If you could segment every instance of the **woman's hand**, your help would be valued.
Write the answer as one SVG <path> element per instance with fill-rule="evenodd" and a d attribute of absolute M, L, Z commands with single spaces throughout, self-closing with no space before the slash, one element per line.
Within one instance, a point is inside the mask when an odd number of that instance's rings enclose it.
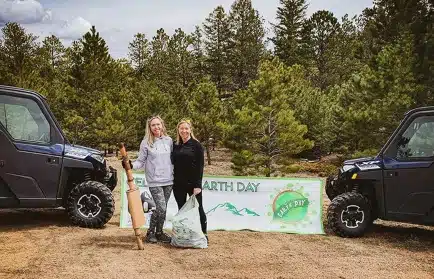
<path fill-rule="evenodd" d="M 201 189 L 199 188 L 194 188 L 193 193 L 193 195 L 197 195 L 197 194 L 201 193 Z"/>

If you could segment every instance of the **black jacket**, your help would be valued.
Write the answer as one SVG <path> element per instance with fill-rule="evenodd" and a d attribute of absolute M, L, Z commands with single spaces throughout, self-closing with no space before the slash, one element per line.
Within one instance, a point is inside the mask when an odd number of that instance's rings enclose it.
<path fill-rule="evenodd" d="M 172 156 L 172 160 L 174 167 L 174 188 L 178 185 L 183 186 L 197 188 L 202 188 L 202 181 L 204 166 L 204 150 L 201 144 L 197 140 L 190 138 L 186 143 L 182 143 L 178 144 L 174 143 L 173 148 Z"/>

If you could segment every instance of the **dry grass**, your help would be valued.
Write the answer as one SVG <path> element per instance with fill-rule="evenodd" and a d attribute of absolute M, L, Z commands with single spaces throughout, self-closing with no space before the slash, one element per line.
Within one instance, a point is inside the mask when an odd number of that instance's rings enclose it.
<path fill-rule="evenodd" d="M 377 221 L 372 231 L 362 238 L 354 239 L 345 239 L 330 235 L 303 235 L 272 233 L 240 232 L 210 232 L 210 247 L 204 250 L 178 249 L 163 244 L 146 245 L 145 251 L 138 251 L 135 243 L 132 229 L 119 229 L 120 191 L 118 186 L 114 193 L 117 199 L 115 215 L 103 230 L 94 230 L 71 227 L 62 210 L 0 210 L 0 278 L 10 279 L 21 278 L 152 278 L 318 278 L 434 278 L 434 228 Z M 231 175 L 227 154 L 218 151 L 215 164 L 206 167 L 206 173 L 216 175 Z M 110 164 L 119 169 L 121 164 L 114 158 L 109 158 Z M 325 196 L 324 207 L 329 203 Z"/>

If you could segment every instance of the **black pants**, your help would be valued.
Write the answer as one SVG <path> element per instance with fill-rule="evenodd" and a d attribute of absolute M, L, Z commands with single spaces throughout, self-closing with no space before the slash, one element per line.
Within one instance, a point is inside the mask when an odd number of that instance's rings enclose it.
<path fill-rule="evenodd" d="M 173 189 L 174 196 L 178 206 L 179 211 L 186 202 L 187 198 L 187 193 L 189 196 L 193 195 L 193 189 L 195 188 L 185 185 L 178 185 L 174 184 Z M 200 219 L 202 231 L 205 234 L 207 234 L 207 218 L 203 208 L 202 201 L 202 192 L 201 192 L 195 196 L 199 204 L 199 209 Z"/>

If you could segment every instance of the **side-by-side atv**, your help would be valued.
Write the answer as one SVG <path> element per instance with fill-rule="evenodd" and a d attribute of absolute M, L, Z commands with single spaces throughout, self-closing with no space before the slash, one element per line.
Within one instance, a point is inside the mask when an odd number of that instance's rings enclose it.
<path fill-rule="evenodd" d="M 96 228 L 104 226 L 111 218 L 114 212 L 114 199 L 112 193 L 117 183 L 117 174 L 115 169 L 108 167 L 102 153 L 98 150 L 70 144 L 66 138 L 54 116 L 50 110 L 45 98 L 36 92 L 19 88 L 0 85 L 0 208 L 54 208 L 61 207 L 65 208 L 72 223 L 81 227 Z"/>
<path fill-rule="evenodd" d="M 422 107 L 407 112 L 397 128 L 376 157 L 364 158 L 345 161 L 336 176 L 327 178 L 326 187 L 326 192 L 331 202 L 328 209 L 327 216 L 328 226 L 338 235 L 344 237 L 355 237 L 362 236 L 369 228 L 375 219 L 379 219 L 425 225 L 434 225 L 434 107 Z"/>

